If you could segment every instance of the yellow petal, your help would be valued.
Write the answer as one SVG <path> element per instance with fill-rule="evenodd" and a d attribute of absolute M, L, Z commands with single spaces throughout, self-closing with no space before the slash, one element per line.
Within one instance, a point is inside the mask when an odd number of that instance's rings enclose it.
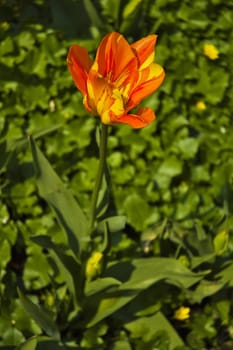
<path fill-rule="evenodd" d="M 205 44 L 204 47 L 204 55 L 208 57 L 209 59 L 214 60 L 218 58 L 219 56 L 219 52 L 217 48 L 212 44 Z"/>

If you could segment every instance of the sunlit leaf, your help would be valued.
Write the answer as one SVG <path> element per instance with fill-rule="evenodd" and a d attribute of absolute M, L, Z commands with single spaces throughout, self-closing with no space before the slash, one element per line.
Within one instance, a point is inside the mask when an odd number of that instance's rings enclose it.
<path fill-rule="evenodd" d="M 179 261 L 167 258 L 148 258 L 146 259 L 140 259 L 129 262 L 117 263 L 106 271 L 106 276 L 111 276 L 123 282 L 119 287 L 115 287 L 112 291 L 108 291 L 100 296 L 97 296 L 97 300 L 93 297 L 88 299 L 88 304 L 91 309 L 95 310 L 93 317 L 87 325 L 91 326 L 115 312 L 133 299 L 142 291 L 161 280 L 165 280 L 169 283 L 176 285 L 183 288 L 187 288 L 201 280 L 205 276 L 202 274 L 195 274 L 182 265 Z M 100 305 L 96 305 L 97 301 Z"/>
<path fill-rule="evenodd" d="M 32 337 L 34 338 L 29 338 L 26 342 L 19 346 L 18 350 L 35 350 L 37 345 L 37 337 Z"/>

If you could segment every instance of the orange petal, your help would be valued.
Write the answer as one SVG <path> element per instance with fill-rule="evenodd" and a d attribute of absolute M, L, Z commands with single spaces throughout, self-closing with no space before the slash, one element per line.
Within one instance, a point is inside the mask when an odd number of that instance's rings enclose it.
<path fill-rule="evenodd" d="M 142 128 L 148 125 L 155 120 L 155 116 L 154 111 L 150 108 L 145 107 L 141 107 L 137 112 L 136 114 L 130 114 L 124 115 L 119 118 L 114 118 L 112 115 L 111 120 L 112 124 L 117 123 L 122 123 L 130 125 L 133 128 Z"/>
<path fill-rule="evenodd" d="M 131 94 L 127 105 L 127 109 L 129 110 L 137 106 L 143 99 L 147 97 L 156 90 L 157 90 L 164 80 L 165 74 L 164 70 L 160 65 L 153 63 L 150 66 L 141 72 L 140 73 L 139 81 L 138 81 L 136 86 L 131 92 Z"/>
<path fill-rule="evenodd" d="M 136 43 L 131 44 L 131 48 L 132 48 L 138 60 L 139 64 L 139 69 L 143 69 L 149 66 L 154 60 L 155 52 L 154 53 L 157 36 L 158 35 L 153 34 L 134 42 Z"/>
<path fill-rule="evenodd" d="M 103 76 L 108 78 L 110 82 L 114 82 L 118 79 L 124 81 L 130 76 L 131 72 L 137 69 L 137 60 L 130 46 L 123 36 L 116 32 L 112 32 L 104 37 L 99 46 L 97 52 L 95 61 L 92 67 L 92 69 L 98 72 Z M 124 79 L 121 78 L 123 74 Z"/>
<path fill-rule="evenodd" d="M 91 66 L 92 62 L 90 58 L 86 49 L 78 45 L 73 45 L 69 50 L 67 58 L 67 62 L 69 70 L 77 88 L 81 91 L 82 94 L 86 94 L 86 93 L 87 87 L 86 89 L 87 74 Z"/>

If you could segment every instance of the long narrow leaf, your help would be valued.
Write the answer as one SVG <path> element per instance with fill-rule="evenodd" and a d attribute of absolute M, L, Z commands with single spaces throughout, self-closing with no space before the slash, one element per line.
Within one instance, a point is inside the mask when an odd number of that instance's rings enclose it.
<path fill-rule="evenodd" d="M 92 25 L 96 27 L 97 28 L 101 28 L 103 25 L 102 21 L 99 16 L 98 13 L 95 8 L 92 2 L 93 1 L 88 0 L 84 0 L 84 5 L 90 19 L 92 23 Z"/>
<path fill-rule="evenodd" d="M 32 138 L 30 138 L 30 142 L 35 168 L 35 173 L 37 182 L 41 196 L 46 200 L 53 210 L 61 226 L 65 231 L 70 247 L 76 255 L 84 248 L 88 241 L 88 227 L 86 218 L 79 205 L 68 189 L 64 185 L 47 160 L 37 146 Z"/>
<path fill-rule="evenodd" d="M 46 312 L 39 307 L 39 306 L 35 304 L 26 296 L 22 293 L 20 289 L 18 289 L 18 292 L 20 300 L 23 306 L 26 311 L 45 332 L 48 335 L 56 340 L 60 340 L 60 336 L 59 331 L 56 325 Z"/>
<path fill-rule="evenodd" d="M 75 257 L 70 254 L 71 252 L 65 250 L 63 246 L 56 244 L 51 241 L 51 238 L 45 235 L 35 236 L 31 238 L 32 241 L 38 244 L 44 248 L 49 249 L 52 257 L 56 262 L 59 268 L 60 273 L 63 275 L 64 280 L 65 280 L 70 291 L 75 298 L 74 300 L 78 307 L 81 302 L 83 294 L 83 283 L 80 263 L 75 259 Z"/>
<path fill-rule="evenodd" d="M 37 337 L 33 337 L 31 338 L 30 338 L 25 342 L 18 347 L 17 350 L 35 350 L 37 345 L 38 341 Z"/>

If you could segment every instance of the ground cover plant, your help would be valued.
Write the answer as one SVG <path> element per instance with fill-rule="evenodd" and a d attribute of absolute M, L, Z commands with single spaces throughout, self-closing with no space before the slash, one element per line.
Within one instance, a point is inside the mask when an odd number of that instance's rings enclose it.
<path fill-rule="evenodd" d="M 232 199 L 233 192 L 232 53 L 232 38 L 233 6 L 230 1 L 210 0 L 195 0 L 190 7 L 190 1 L 118 0 L 48 0 L 1 0 L 0 6 L 0 209 L 0 349 L 41 350 L 62 349 L 152 349 L 170 350 L 203 349 L 229 350 L 233 348 L 232 293 L 233 282 Z M 130 44 L 153 33 L 158 35 L 154 61 L 166 70 L 165 80 L 156 92 L 142 101 L 141 106 L 151 108 L 158 117 L 145 128 L 135 129 L 123 124 L 108 126 L 107 156 L 102 186 L 98 198 L 92 235 L 81 235 L 87 224 L 99 162 L 99 151 L 101 140 L 100 119 L 93 116 L 84 109 L 82 96 L 73 83 L 66 61 L 69 48 L 75 44 L 85 47 L 93 60 L 102 38 L 112 32 L 120 32 Z"/>

